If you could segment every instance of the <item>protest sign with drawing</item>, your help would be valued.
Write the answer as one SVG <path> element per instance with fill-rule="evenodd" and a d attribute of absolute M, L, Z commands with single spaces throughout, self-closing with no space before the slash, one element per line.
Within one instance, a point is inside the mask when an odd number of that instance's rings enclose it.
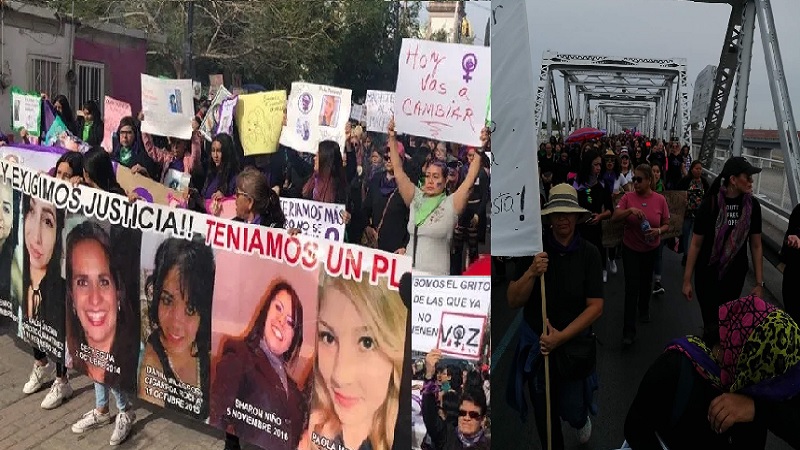
<path fill-rule="evenodd" d="M 480 132 L 485 123 L 486 107 L 491 78 L 491 49 L 487 47 L 409 39 L 403 39 L 400 57 L 394 108 L 397 132 L 479 147 L 481 143 L 479 138 Z"/>
<path fill-rule="evenodd" d="M 415 275 L 412 284 L 412 350 L 424 352 L 437 348 L 444 354 L 464 359 L 477 360 L 481 359 L 491 300 L 491 277 L 431 277 Z"/>
<path fill-rule="evenodd" d="M 224 101 L 233 96 L 224 86 L 220 86 L 216 92 L 207 111 L 206 112 L 199 129 L 199 131 L 204 138 L 209 142 L 213 140 L 213 138 L 219 117 L 219 111 L 221 108 Z"/>
<path fill-rule="evenodd" d="M 163 79 L 141 74 L 142 100 L 142 110 L 144 114 L 144 120 L 141 125 L 141 132 L 150 134 L 190 140 L 192 133 L 192 119 L 194 115 L 194 108 L 192 98 L 193 87 L 191 79 Z"/>
<path fill-rule="evenodd" d="M 283 116 L 286 105 L 287 93 L 283 90 L 240 95 L 236 111 L 236 121 L 239 132 L 239 136 L 245 155 L 271 154 L 277 151 L 278 143 L 282 130 Z"/>
<path fill-rule="evenodd" d="M 291 198 L 281 198 L 281 206 L 286 218 L 286 229 L 298 228 L 303 235 L 340 242 L 344 242 L 345 224 L 342 215 L 345 210 L 345 204 L 325 203 L 308 200 Z"/>
<path fill-rule="evenodd" d="M 113 135 L 117 132 L 117 128 L 122 118 L 128 116 L 132 116 L 132 110 L 130 104 L 113 98 L 109 96 L 105 96 L 104 103 L 104 138 L 102 144 L 103 148 L 108 152 L 112 152 Z"/>
<path fill-rule="evenodd" d="M 394 115 L 395 92 L 367 90 L 366 100 L 365 104 L 367 121 L 366 122 L 366 130 L 371 131 L 385 133 L 390 120 Z"/>
<path fill-rule="evenodd" d="M 317 153 L 319 142 L 330 140 L 338 143 L 343 153 L 345 141 L 345 126 L 350 115 L 352 91 L 346 89 L 300 82 L 293 82 L 287 106 L 287 123 L 281 134 L 280 143 L 301 152 Z"/>
<path fill-rule="evenodd" d="M 234 117 L 239 98 L 237 94 L 222 101 L 218 113 L 217 122 L 214 131 L 214 135 L 222 133 L 232 135 Z"/>
<path fill-rule="evenodd" d="M 40 95 L 34 92 L 28 93 L 17 87 L 11 87 L 12 122 L 12 129 L 16 132 L 24 128 L 32 136 L 38 137 L 41 134 L 40 125 L 42 111 L 41 104 L 42 100 Z"/>

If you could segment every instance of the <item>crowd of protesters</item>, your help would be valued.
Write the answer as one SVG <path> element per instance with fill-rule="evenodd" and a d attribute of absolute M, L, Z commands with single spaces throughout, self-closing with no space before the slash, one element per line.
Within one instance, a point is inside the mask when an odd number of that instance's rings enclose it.
<path fill-rule="evenodd" d="M 346 124 L 346 142 L 343 149 L 334 141 L 320 141 L 316 154 L 302 153 L 282 145 L 256 156 L 245 156 L 235 124 L 232 134 L 219 133 L 207 141 L 198 130 L 211 103 L 206 98 L 196 101 L 191 140 L 152 135 L 142 132 L 143 113 L 123 118 L 116 126 L 111 148 L 103 148 L 104 124 L 97 102 L 86 101 L 77 115 L 63 94 L 50 99 L 43 95 L 71 134 L 90 151 L 67 151 L 49 174 L 76 184 L 84 184 L 138 200 L 136 192 L 124 192 L 115 179 L 111 161 L 162 184 L 170 170 L 189 176 L 189 187 L 181 191 L 183 207 L 203 213 L 221 215 L 223 199 L 236 197 L 236 220 L 276 228 L 287 227 L 280 198 L 296 198 L 344 205 L 345 242 L 411 256 L 415 268 L 429 275 L 460 275 L 479 259 L 479 247 L 487 242 L 487 207 L 489 196 L 489 167 L 487 154 L 491 149 L 489 129 L 482 129 L 480 148 L 395 133 L 393 122 L 383 133 L 364 132 L 364 125 L 352 120 Z M 76 434 L 111 423 L 108 390 L 115 395 L 119 411 L 110 443 L 115 446 L 127 439 L 135 419 L 127 392 L 96 383 L 97 407 L 85 414 L 72 428 Z M 50 361 L 41 350 L 34 348 L 34 365 L 23 391 L 31 395 L 52 382 L 41 408 L 54 409 L 75 394 L 62 363 Z M 468 427 L 456 433 L 448 422 L 437 429 L 436 443 L 477 434 Z M 486 399 L 476 397 L 462 419 L 477 422 L 486 415 Z M 0 144 L 38 142 L 23 129 L 16 135 L 0 135 Z M 239 449 L 239 439 L 228 433 L 225 449 Z"/>

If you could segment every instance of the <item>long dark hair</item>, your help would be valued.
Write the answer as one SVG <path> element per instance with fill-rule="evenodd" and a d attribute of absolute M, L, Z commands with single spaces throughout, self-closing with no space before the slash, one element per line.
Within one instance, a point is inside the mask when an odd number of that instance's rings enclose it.
<path fill-rule="evenodd" d="M 57 161 L 54 168 L 55 170 L 53 175 L 55 176 L 58 169 L 58 166 L 62 163 L 67 163 L 72 171 L 73 176 L 83 176 L 83 155 L 78 152 L 68 151 L 61 156 Z"/>
<path fill-rule="evenodd" d="M 576 176 L 576 180 L 578 184 L 584 184 L 589 182 L 593 169 L 593 163 L 596 158 L 601 158 L 601 165 L 603 162 L 601 155 L 598 151 L 593 150 L 589 150 L 581 156 L 579 169 Z M 598 173 L 597 180 L 600 181 L 600 173 Z"/>
<path fill-rule="evenodd" d="M 56 237 L 51 257 L 47 265 L 45 275 L 40 284 L 39 289 L 42 294 L 43 307 L 47 301 L 59 301 L 59 298 L 51 298 L 64 294 L 57 291 L 63 288 L 63 283 L 61 277 L 62 237 L 64 225 L 64 211 L 58 208 L 53 205 L 56 212 L 56 225 L 55 229 Z M 30 267 L 30 257 L 26 247 L 23 253 L 23 298 L 23 302 L 27 297 L 27 289 L 32 286 Z M 23 226 L 22 232 L 24 237 L 25 223 L 25 218 L 31 210 L 31 202 L 32 198 L 28 195 L 24 195 L 22 199 Z M 35 317 L 38 321 L 44 319 L 41 314 L 45 311 L 41 308 Z M 35 199 L 36 202 L 47 203 L 40 199 Z M 26 303 L 22 310 L 26 310 L 27 306 Z"/>
<path fill-rule="evenodd" d="M 92 117 L 91 131 L 87 140 L 87 144 L 94 146 L 101 145 L 102 143 L 104 131 L 104 123 L 102 119 L 100 109 L 97 103 L 93 100 L 91 100 L 84 102 L 83 109 L 88 110 Z M 86 123 L 84 118 L 84 124 Z M 80 138 L 83 136 L 77 136 Z"/>
<path fill-rule="evenodd" d="M 54 108 L 57 114 L 70 132 L 75 136 L 80 138 L 79 132 L 76 120 L 76 116 L 71 106 L 69 101 L 65 95 L 61 94 L 53 99 L 52 103 L 55 107 L 55 103 L 60 103 L 62 111 L 60 113 Z"/>
<path fill-rule="evenodd" d="M 340 148 L 337 142 L 327 140 L 319 143 L 317 155 L 319 170 L 306 183 L 303 189 L 303 197 L 317 201 L 328 203 L 334 203 L 340 200 L 341 195 L 346 192 L 347 186 L 346 176 Z"/>
<path fill-rule="evenodd" d="M 102 190 L 108 192 L 121 193 L 118 191 L 123 191 L 117 180 L 110 155 L 101 147 L 95 146 L 85 153 L 83 162 L 85 171 L 93 182 Z"/>
<path fill-rule="evenodd" d="M 108 261 L 111 275 L 114 282 L 118 311 L 114 340 L 110 352 L 114 356 L 120 373 L 105 372 L 103 383 L 112 386 L 118 386 L 124 376 L 126 383 L 120 388 L 131 391 L 136 383 L 136 368 L 138 363 L 139 335 L 140 337 L 138 309 L 134 304 L 137 299 L 129 298 L 128 293 L 131 289 L 138 292 L 133 283 L 125 279 L 125 271 L 130 262 L 130 255 L 122 254 L 121 247 L 128 247 L 131 243 L 134 230 L 117 227 L 118 235 L 113 226 L 111 235 L 96 221 L 88 220 L 81 223 L 71 230 L 66 239 L 67 329 L 67 341 L 74 368 L 86 373 L 86 362 L 79 356 L 82 346 L 87 345 L 86 336 L 75 309 L 73 290 L 73 264 L 74 250 L 77 244 L 86 241 L 95 241 L 101 246 Z M 112 234 L 114 234 L 114 244 L 112 244 Z"/>
<path fill-rule="evenodd" d="M 8 275 L 0 278 L 0 299 L 4 299 L 12 300 L 13 305 L 14 296 L 12 292 L 11 273 L 14 252 L 19 242 L 20 238 L 18 227 L 20 214 L 20 202 L 21 194 L 12 188 L 10 184 L 4 184 L 0 183 L 0 189 L 7 189 L 12 191 L 11 201 L 12 203 L 12 223 L 6 225 L 10 227 L 10 231 L 8 236 L 0 249 L 0 273 Z"/>
<path fill-rule="evenodd" d="M 280 199 L 277 193 L 270 189 L 265 175 L 257 169 L 251 166 L 247 166 L 237 177 L 237 188 L 250 195 L 253 201 L 253 210 L 261 216 L 263 225 L 274 224 L 274 228 L 284 228 L 286 219 L 280 203 Z"/>
<path fill-rule="evenodd" d="M 205 191 L 213 180 L 218 177 L 219 189 L 226 198 L 234 194 L 230 190 L 230 182 L 236 177 L 240 171 L 240 166 L 238 158 L 236 154 L 233 139 L 228 133 L 220 133 L 215 136 L 211 144 L 215 141 L 220 143 L 222 156 L 221 166 L 217 167 L 211 158 L 209 158 L 209 168 L 208 173 L 203 191 Z"/>
<path fill-rule="evenodd" d="M 199 358 L 201 392 L 205 395 L 209 394 L 210 374 L 211 319 L 215 272 L 215 264 L 213 252 L 200 238 L 192 241 L 175 238 L 168 238 L 157 249 L 152 277 L 153 283 L 153 292 L 148 312 L 151 327 L 157 332 L 161 329 L 158 314 L 165 279 L 173 268 L 177 270 L 180 288 L 187 300 L 187 307 L 196 311 L 200 318 L 200 324 L 194 340 L 193 356 Z M 210 403 L 206 397 L 200 416 L 205 418 Z"/>
<path fill-rule="evenodd" d="M 267 289 L 261 300 L 257 315 L 253 319 L 249 327 L 245 338 L 245 342 L 252 351 L 259 349 L 264 336 L 264 330 L 267 316 L 270 306 L 280 292 L 287 292 L 291 298 L 293 317 L 293 337 L 288 350 L 280 357 L 284 362 L 288 362 L 292 361 L 299 351 L 303 341 L 303 308 L 298 295 L 294 288 L 288 282 L 280 278 L 276 278 Z"/>

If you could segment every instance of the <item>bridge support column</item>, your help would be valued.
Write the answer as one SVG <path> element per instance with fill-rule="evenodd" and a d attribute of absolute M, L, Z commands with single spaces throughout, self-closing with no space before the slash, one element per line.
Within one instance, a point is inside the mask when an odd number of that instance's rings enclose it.
<path fill-rule="evenodd" d="M 737 71 L 733 115 L 733 134 L 729 149 L 731 156 L 742 156 L 743 152 L 743 133 L 745 126 L 750 76 L 752 63 L 752 49 L 754 40 L 756 21 L 756 7 L 754 1 L 750 1 L 745 4 L 743 22 L 741 30 L 741 34 L 738 65 Z"/>

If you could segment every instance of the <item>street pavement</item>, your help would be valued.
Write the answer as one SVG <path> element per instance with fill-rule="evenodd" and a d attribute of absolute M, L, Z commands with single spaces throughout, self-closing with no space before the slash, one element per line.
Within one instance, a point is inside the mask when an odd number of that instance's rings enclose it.
<path fill-rule="evenodd" d="M 93 385 L 88 378 L 70 371 L 71 383 L 75 391 L 74 397 L 58 408 L 50 411 L 43 410 L 40 406 L 49 386 L 34 394 L 28 396 L 22 393 L 22 387 L 27 380 L 33 363 L 30 347 L 15 337 L 7 322 L 0 326 L 0 450 L 42 449 L 47 450 L 90 450 L 111 448 L 109 442 L 113 429 L 113 424 L 78 435 L 71 432 L 71 427 L 82 415 L 93 408 L 95 398 Z M 118 448 L 122 449 L 193 450 L 223 449 L 224 445 L 224 434 L 210 426 L 134 399 L 133 404 L 136 417 L 131 434 Z M 112 400 L 112 415 L 117 413 Z M 244 446 L 249 450 L 257 447 Z"/>
<path fill-rule="evenodd" d="M 574 430 L 567 425 L 563 426 L 566 448 L 607 450 L 620 448 L 624 440 L 623 427 L 628 408 L 636 394 L 641 379 L 650 365 L 671 339 L 689 334 L 698 334 L 703 323 L 696 300 L 688 303 L 680 291 L 683 269 L 680 263 L 680 256 L 665 248 L 663 282 L 666 292 L 652 297 L 651 304 L 652 324 L 637 324 L 637 341 L 630 349 L 623 351 L 621 343 L 624 295 L 624 272 L 621 259 L 617 261 L 618 274 L 609 276 L 605 291 L 604 315 L 593 326 L 598 338 L 597 364 L 600 387 L 596 397 L 599 410 L 598 416 L 592 416 L 593 434 L 587 445 L 579 445 Z M 491 375 L 492 389 L 492 448 L 507 449 L 542 449 L 534 422 L 531 406 L 526 423 L 522 423 L 517 413 L 505 404 L 507 381 L 517 341 L 516 337 L 503 339 L 507 332 L 513 335 L 514 321 L 519 311 L 508 309 L 506 298 L 507 280 L 501 280 L 494 276 L 492 290 L 492 322 L 493 370 Z M 780 289 L 779 272 L 765 261 L 765 275 L 768 287 Z M 791 448 L 783 441 L 770 434 L 767 450 L 787 450 Z M 744 286 L 748 292 L 754 284 L 751 272 Z M 767 291 L 768 299 L 775 302 L 775 297 Z M 505 351 L 501 348 L 508 341 Z"/>

